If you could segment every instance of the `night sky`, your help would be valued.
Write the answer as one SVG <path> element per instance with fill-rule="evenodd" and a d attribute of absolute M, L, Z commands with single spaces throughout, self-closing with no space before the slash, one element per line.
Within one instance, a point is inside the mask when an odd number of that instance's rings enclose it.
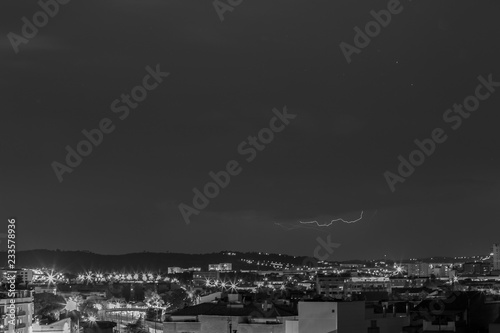
<path fill-rule="evenodd" d="M 499 154 L 500 86 L 455 129 L 443 117 L 447 110 L 475 93 L 479 76 L 500 82 L 499 3 L 494 1 L 401 1 L 399 13 L 348 62 L 339 46 L 342 41 L 354 46 L 355 28 L 374 20 L 369 11 L 387 9 L 388 1 L 350 1 L 244 0 L 220 18 L 211 1 L 127 0 L 75 0 L 59 5 L 59 12 L 15 53 L 7 35 L 12 32 L 21 36 L 22 16 L 31 20 L 40 7 L 36 1 L 4 0 L 0 5 L 0 78 L 2 117 L 0 124 L 1 176 L 0 216 L 7 226 L 7 217 L 17 217 L 17 250 L 36 249 L 86 250 L 109 254 L 149 251 L 199 253 L 227 250 L 256 251 L 312 256 L 320 237 L 341 244 L 329 258 L 333 260 L 380 258 L 398 259 L 442 255 L 473 255 L 490 253 L 491 243 L 500 242 L 500 159 Z M 186 225 L 178 204 L 193 206 L 193 188 L 202 189 L 211 179 L 208 173 L 223 170 L 234 159 L 242 171 Z M 406 159 L 417 146 L 413 141 L 428 139 L 435 128 L 441 128 L 447 137 L 404 182 L 398 182 L 393 193 L 383 174 L 387 171 L 397 174 L 400 154 Z M 81 131 L 96 129 L 103 118 L 109 118 L 114 128 L 71 173 L 64 173 L 60 183 L 52 165 L 54 161 L 65 164 L 66 146 L 74 148 L 85 138 Z M 240 144 L 259 133 L 283 107 L 295 117 L 250 161 L 237 150 Z M 170 73 L 134 108 L 114 113 L 110 105 L 142 83 L 148 68 Z"/>

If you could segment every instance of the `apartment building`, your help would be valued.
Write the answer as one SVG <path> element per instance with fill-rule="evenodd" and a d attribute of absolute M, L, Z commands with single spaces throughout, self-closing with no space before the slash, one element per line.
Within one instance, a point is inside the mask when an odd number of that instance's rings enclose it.
<path fill-rule="evenodd" d="M 33 296 L 31 291 L 15 291 L 15 298 L 9 297 L 9 293 L 5 292 L 0 292 L 0 333 L 31 333 L 32 329 L 31 324 L 33 319 L 34 309 Z"/>

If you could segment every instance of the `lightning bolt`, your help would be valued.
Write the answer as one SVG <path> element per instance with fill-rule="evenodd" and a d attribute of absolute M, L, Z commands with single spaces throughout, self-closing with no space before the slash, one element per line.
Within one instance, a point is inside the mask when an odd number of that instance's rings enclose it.
<path fill-rule="evenodd" d="M 335 222 L 339 221 L 350 224 L 350 223 L 354 223 L 360 221 L 363 217 L 363 215 L 364 211 L 361 211 L 360 216 L 360 217 L 354 220 L 348 221 L 350 220 L 344 220 L 343 218 L 333 219 L 330 223 L 326 224 L 320 224 L 316 221 L 310 221 L 306 222 L 298 221 L 302 224 L 316 224 L 320 227 L 326 227 L 330 226 Z"/>
<path fill-rule="evenodd" d="M 316 221 L 312 221 L 304 222 L 299 221 L 299 224 L 287 223 L 281 223 L 275 222 L 274 224 L 281 227 L 286 230 L 289 231 L 301 228 L 304 229 L 311 229 L 319 231 L 322 227 L 326 227 L 331 226 L 334 222 L 341 221 L 345 223 L 354 223 L 360 221 L 364 216 L 364 211 L 361 210 L 360 217 L 354 220 L 350 221 L 340 218 L 332 220 L 329 224 L 321 224 Z M 376 209 L 370 217 L 369 221 L 370 223 L 373 218 L 378 212 Z"/>

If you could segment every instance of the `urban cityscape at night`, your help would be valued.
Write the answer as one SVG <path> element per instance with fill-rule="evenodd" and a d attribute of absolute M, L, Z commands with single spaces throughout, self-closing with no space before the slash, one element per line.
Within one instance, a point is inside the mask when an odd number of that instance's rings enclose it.
<path fill-rule="evenodd" d="M 338 326 L 352 332 L 370 330 L 391 332 L 424 331 L 458 331 L 462 328 L 474 326 L 476 330 L 487 328 L 492 332 L 500 323 L 489 322 L 498 315 L 500 303 L 500 245 L 493 244 L 491 252 L 476 256 L 418 258 L 396 261 L 388 258 L 374 260 L 326 261 L 311 257 L 301 257 L 260 252 L 246 253 L 231 251 L 209 254 L 226 262 L 204 263 L 206 255 L 190 255 L 190 262 L 199 263 L 199 267 L 167 266 L 170 258 L 184 255 L 167 253 L 146 253 L 125 255 L 126 259 L 155 256 L 166 260 L 151 264 L 150 270 L 124 269 L 114 271 L 105 269 L 107 261 L 116 261 L 118 256 L 106 256 L 85 252 L 94 266 L 103 265 L 97 270 L 68 270 L 68 262 L 83 255 L 79 252 L 47 251 L 29 251 L 16 254 L 26 262 L 45 261 L 49 258 L 56 258 L 52 267 L 28 267 L 15 270 L 16 305 L 15 318 L 15 329 L 26 329 L 30 332 L 69 332 L 94 328 L 114 330 L 120 332 L 224 332 L 231 328 L 233 332 L 276 332 L 321 331 L 335 320 Z M 9 285 L 9 276 L 14 270 L 7 268 L 2 271 L 2 284 Z M 4 312 L 8 319 L 9 303 L 5 297 Z M 130 265 L 140 266 L 144 261 L 129 261 Z"/>
<path fill-rule="evenodd" d="M 0 0 L 0 83 L 3 120 L 0 124 L 0 286 L 0 333 L 500 333 L 500 135 L 500 47 L 495 44 L 500 34 L 500 2 L 457 0 L 315 0 Z"/>

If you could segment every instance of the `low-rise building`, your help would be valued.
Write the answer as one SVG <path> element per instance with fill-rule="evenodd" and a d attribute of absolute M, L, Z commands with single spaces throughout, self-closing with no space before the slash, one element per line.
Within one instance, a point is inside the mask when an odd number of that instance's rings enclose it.
<path fill-rule="evenodd" d="M 392 288 L 403 287 L 411 287 L 416 288 L 424 286 L 424 285 L 428 278 L 426 277 L 416 277 L 412 276 L 406 277 L 395 276 L 389 278 L 391 283 Z"/>
<path fill-rule="evenodd" d="M 333 332 L 344 333 L 359 332 L 400 333 L 402 328 L 410 323 L 408 311 L 401 312 L 397 312 L 394 305 L 392 313 L 385 308 L 381 311 L 375 312 L 373 308 L 367 307 L 365 301 L 354 301 L 350 302 L 334 301 L 305 301 L 299 303 L 298 313 L 299 315 L 299 332 Z"/>
<path fill-rule="evenodd" d="M 34 287 L 34 293 L 38 294 L 39 293 L 48 293 L 57 294 L 57 289 L 53 284 L 52 286 L 48 285 L 46 286 L 42 285 L 38 285 Z"/>
<path fill-rule="evenodd" d="M 370 291 L 383 291 L 389 293 L 391 292 L 391 287 L 392 287 L 390 279 L 387 277 L 351 277 L 346 281 L 344 289 L 346 293 L 358 293 Z"/>
<path fill-rule="evenodd" d="M 177 274 L 187 272 L 200 272 L 201 270 L 201 268 L 199 267 L 182 268 L 180 267 L 168 267 L 168 274 Z"/>

